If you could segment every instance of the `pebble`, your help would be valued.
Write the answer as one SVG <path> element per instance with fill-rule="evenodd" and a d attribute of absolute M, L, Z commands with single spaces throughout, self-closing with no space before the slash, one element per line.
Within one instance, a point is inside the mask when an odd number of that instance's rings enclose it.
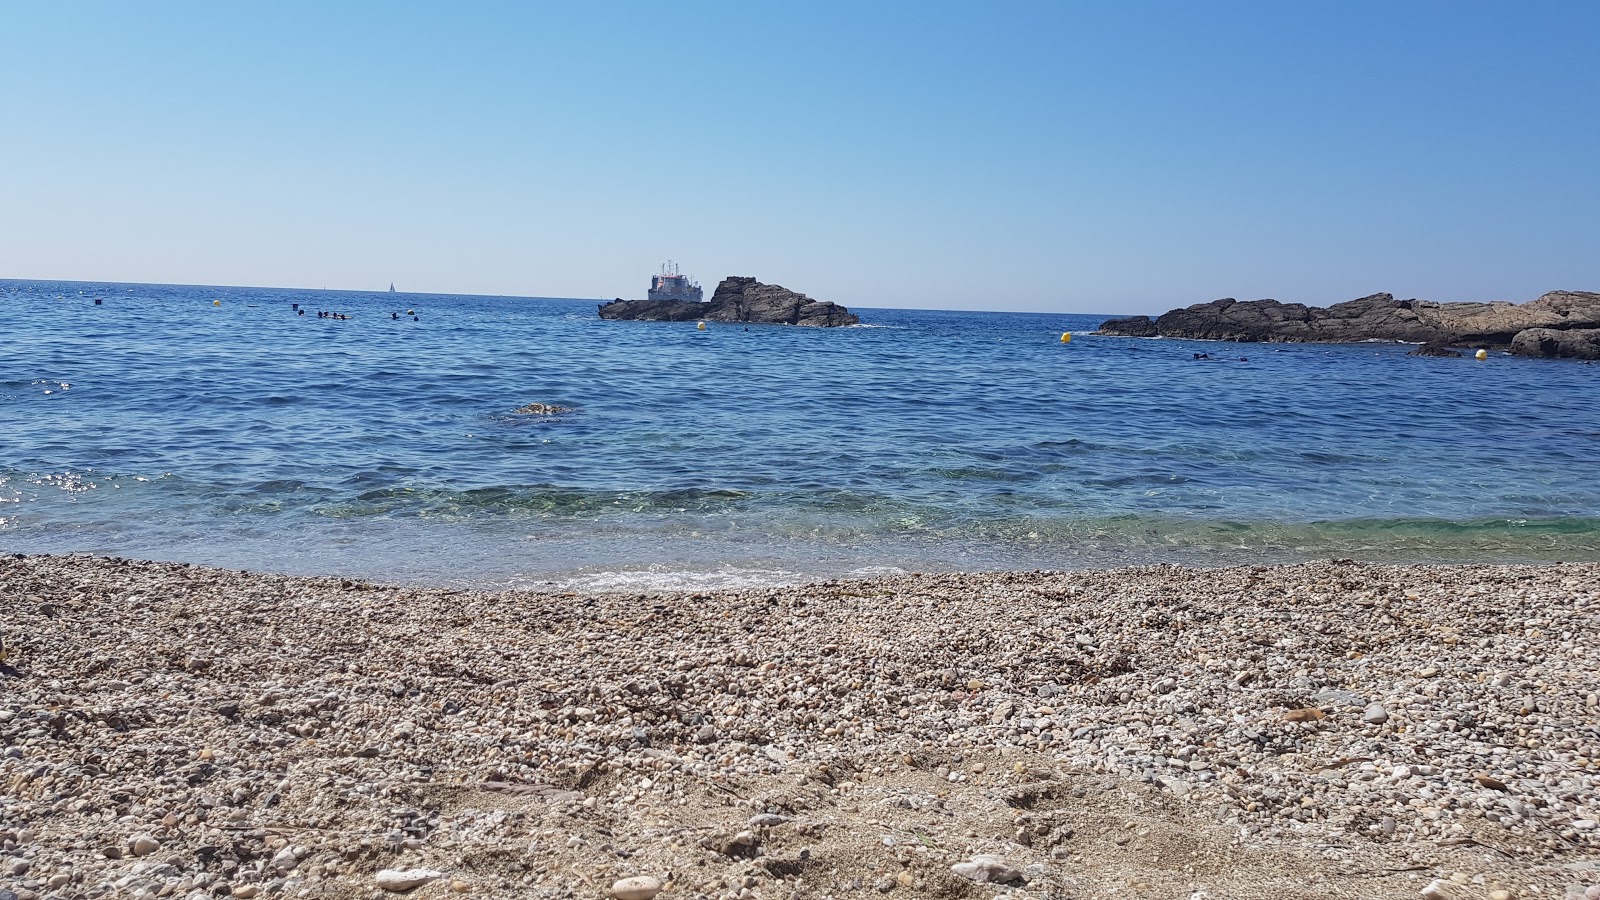
<path fill-rule="evenodd" d="M 443 872 L 428 869 L 418 868 L 406 870 L 380 870 L 374 877 L 374 883 L 381 889 L 393 892 L 401 892 L 411 890 L 443 877 Z"/>
<path fill-rule="evenodd" d="M 974 882 L 1004 884 L 1021 880 L 1023 876 L 1022 871 L 1004 862 L 998 857 L 990 855 L 977 855 L 967 862 L 951 865 L 951 871 Z"/>
<path fill-rule="evenodd" d="M 1379 725 L 1385 724 L 1389 719 L 1389 714 L 1382 704 L 1374 702 L 1365 707 L 1362 717 L 1362 721 L 1368 724 Z"/>
<path fill-rule="evenodd" d="M 652 900 L 663 888 L 663 883 L 657 878 L 650 876 L 632 876 L 615 881 L 612 885 L 610 891 L 610 896 L 616 900 Z"/>
<path fill-rule="evenodd" d="M 150 855 L 160 850 L 162 846 L 159 841 L 147 835 L 140 835 L 133 838 L 130 842 L 130 849 L 135 856 L 141 857 Z"/>
<path fill-rule="evenodd" d="M 1263 845 L 1328 877 L 1328 892 L 1358 896 L 1367 884 L 1341 872 L 1404 868 L 1429 847 L 1428 864 L 1476 872 L 1484 853 L 1459 837 L 1513 849 L 1466 897 L 1514 883 L 1519 896 L 1562 896 L 1564 866 L 1600 856 L 1600 752 L 1591 727 L 1600 678 L 1586 649 L 1600 644 L 1600 565 L 1386 567 L 1330 561 L 1283 567 L 923 575 L 687 594 L 548 594 L 435 590 L 108 559 L 0 555 L 0 608 L 26 645 L 27 675 L 0 684 L 0 838 L 0 869 L 23 857 L 32 867 L 8 886 L 50 896 L 215 897 L 257 889 L 259 897 L 372 896 L 374 870 L 426 865 L 455 877 L 423 893 L 461 892 L 491 900 L 599 894 L 629 872 L 674 872 L 662 896 L 783 896 L 797 877 L 814 896 L 934 892 L 969 855 L 993 848 L 1039 898 L 1123 855 L 1186 839 L 1201 818 L 1240 838 L 1182 876 L 1184 888 L 1218 897 L 1243 848 Z M 1070 839 L 1069 819 L 1111 806 L 1127 809 L 1123 851 Z M 136 837 L 152 839 L 160 850 L 137 856 Z M 1393 881 L 1415 896 L 1427 879 Z M 1351 616 L 1353 597 L 1376 598 Z"/>

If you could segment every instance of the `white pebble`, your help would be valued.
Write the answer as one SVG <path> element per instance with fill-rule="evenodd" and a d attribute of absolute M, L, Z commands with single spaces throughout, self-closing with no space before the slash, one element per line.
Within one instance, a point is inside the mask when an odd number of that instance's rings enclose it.
<path fill-rule="evenodd" d="M 974 882 L 1003 884 L 1021 879 L 1023 872 L 1005 863 L 995 856 L 979 855 L 973 857 L 971 861 L 952 865 L 951 871 Z"/>
<path fill-rule="evenodd" d="M 617 880 L 611 887 L 610 894 L 616 900 L 652 900 L 663 888 L 662 882 L 656 878 L 649 876 L 635 876 Z"/>
<path fill-rule="evenodd" d="M 408 891 L 442 877 L 442 872 L 426 869 L 412 869 L 408 870 L 381 870 L 374 876 L 376 886 L 387 891 L 398 892 Z"/>

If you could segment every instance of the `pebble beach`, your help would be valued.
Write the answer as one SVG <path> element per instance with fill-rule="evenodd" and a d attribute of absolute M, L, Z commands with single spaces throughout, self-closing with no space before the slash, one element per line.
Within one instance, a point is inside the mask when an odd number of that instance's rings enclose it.
<path fill-rule="evenodd" d="M 694 594 L 477 592 L 274 575 L 89 556 L 13 556 L 0 560 L 0 888 L 23 900 L 123 897 L 823 898 L 827 897 L 1198 898 L 1514 898 L 1600 895 L 1600 677 L 1595 674 L 1600 565 L 1382 566 L 1340 561 L 1283 566 L 919 575 Z"/>

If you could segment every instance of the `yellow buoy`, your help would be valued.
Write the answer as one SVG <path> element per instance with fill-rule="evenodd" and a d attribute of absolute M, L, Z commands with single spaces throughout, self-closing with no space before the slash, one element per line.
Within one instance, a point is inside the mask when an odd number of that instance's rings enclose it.
<path fill-rule="evenodd" d="M 214 306 L 220 306 L 220 300 L 214 300 L 213 303 Z"/>
<path fill-rule="evenodd" d="M 697 329 L 701 331 L 706 330 L 706 324 L 703 320 L 697 324 Z"/>
<path fill-rule="evenodd" d="M 1070 332 L 1063 332 L 1060 338 L 1060 342 L 1064 344 L 1070 343 L 1072 338 Z"/>
<path fill-rule="evenodd" d="M 1488 355 L 1487 351 L 1484 349 L 1480 349 L 1474 354 L 1475 358 L 1479 360 L 1483 360 L 1487 359 Z"/>

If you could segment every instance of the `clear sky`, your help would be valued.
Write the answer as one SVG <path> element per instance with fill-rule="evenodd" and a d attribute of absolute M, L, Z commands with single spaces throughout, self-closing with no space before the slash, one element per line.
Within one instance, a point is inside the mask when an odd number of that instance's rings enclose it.
<path fill-rule="evenodd" d="M 650 275 L 669 257 L 710 287 L 725 274 L 751 275 L 845 305 L 1115 313 L 1154 312 L 1224 296 L 1330 303 L 1379 291 L 1438 300 L 1529 299 L 1550 289 L 1600 289 L 1600 2 L 1010 2 L 802 3 L 0 2 L 0 277 L 402 290 L 581 297 L 642 296 Z"/>

